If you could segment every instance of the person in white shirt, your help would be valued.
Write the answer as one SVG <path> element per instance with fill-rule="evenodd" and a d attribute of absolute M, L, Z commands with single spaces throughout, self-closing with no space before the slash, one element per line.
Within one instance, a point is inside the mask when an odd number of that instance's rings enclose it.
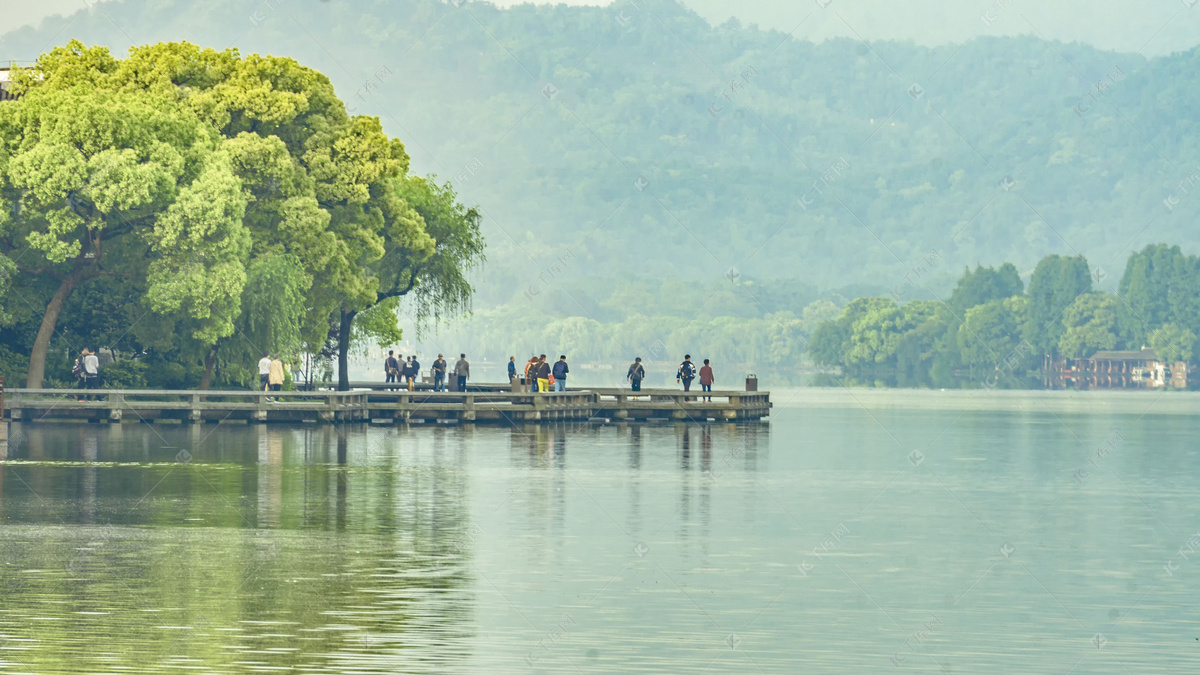
<path fill-rule="evenodd" d="M 264 353 L 257 365 L 260 378 L 260 390 L 265 391 L 269 390 L 269 379 L 271 359 L 269 353 Z"/>
<path fill-rule="evenodd" d="M 98 367 L 99 365 L 98 358 L 92 350 L 87 349 L 83 361 L 85 380 L 85 386 L 87 390 L 97 389 L 99 380 L 98 373 Z M 89 394 L 86 399 L 92 400 L 92 396 Z"/>

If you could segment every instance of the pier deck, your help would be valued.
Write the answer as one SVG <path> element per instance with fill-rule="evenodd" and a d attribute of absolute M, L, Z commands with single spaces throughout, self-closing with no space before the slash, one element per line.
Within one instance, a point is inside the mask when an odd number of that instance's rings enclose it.
<path fill-rule="evenodd" d="M 545 393 L 514 392 L 500 385 L 473 385 L 465 392 L 444 392 L 373 389 L 346 391 L 296 391 L 272 393 L 255 391 L 90 390 L 96 400 L 78 401 L 78 390 L 44 389 L 7 389 L 1 414 L 7 420 L 27 422 L 152 422 L 215 423 L 233 421 L 252 423 L 290 422 L 453 423 L 491 423 L 508 424 L 597 419 L 641 421 L 653 419 L 686 420 L 758 420 L 770 414 L 769 392 L 718 391 L 705 394 L 712 401 L 701 401 L 697 392 L 660 389 L 633 392 L 629 389 L 597 388 Z"/>

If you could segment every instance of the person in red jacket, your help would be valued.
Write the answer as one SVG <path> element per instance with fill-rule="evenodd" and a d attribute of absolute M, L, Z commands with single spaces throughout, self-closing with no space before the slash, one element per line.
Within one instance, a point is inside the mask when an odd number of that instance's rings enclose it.
<path fill-rule="evenodd" d="M 702 387 L 702 391 L 711 393 L 714 380 L 714 376 L 713 371 L 709 364 L 709 359 L 704 359 L 703 364 L 699 372 L 699 379 Z M 711 402 L 711 396 L 706 397 L 706 401 Z"/>

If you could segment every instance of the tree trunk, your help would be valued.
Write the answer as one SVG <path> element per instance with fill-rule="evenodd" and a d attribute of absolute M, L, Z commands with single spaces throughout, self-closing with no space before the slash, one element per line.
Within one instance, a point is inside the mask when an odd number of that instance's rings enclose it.
<path fill-rule="evenodd" d="M 42 387 L 45 373 L 45 363 L 51 339 L 56 329 L 56 324 L 65 301 L 75 286 L 84 275 L 79 272 L 75 272 L 63 279 L 59 288 L 48 304 L 30 354 L 30 361 L 25 386 L 29 388 L 37 389 Z"/>
<path fill-rule="evenodd" d="M 349 391 L 348 354 L 350 343 L 352 322 L 357 312 L 349 311 L 341 311 L 338 338 L 338 391 Z"/>
<path fill-rule="evenodd" d="M 205 357 L 204 362 L 205 369 L 198 389 L 206 391 L 210 389 L 213 369 L 216 361 L 217 349 L 217 345 L 213 344 Z"/>

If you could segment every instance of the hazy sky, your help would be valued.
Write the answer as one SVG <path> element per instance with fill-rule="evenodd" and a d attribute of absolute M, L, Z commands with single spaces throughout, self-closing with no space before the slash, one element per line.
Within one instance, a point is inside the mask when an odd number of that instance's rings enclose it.
<path fill-rule="evenodd" d="M 795 37 L 817 41 L 833 36 L 860 37 L 867 39 L 911 39 L 922 44 L 961 42 L 974 36 L 1038 33 L 1050 39 L 1085 42 L 1104 48 L 1155 55 L 1188 49 L 1200 43 L 1200 3 L 1193 0 L 682 0 L 688 6 L 716 24 L 735 16 L 741 21 L 794 33 Z M 37 22 L 47 15 L 71 13 L 86 6 L 84 0 L 0 0 L 0 14 L 5 20 L 0 32 Z M 611 0 L 564 0 L 567 5 L 608 5 Z M 496 4 L 507 6 L 521 4 L 514 0 L 497 0 Z M 621 5 L 645 0 L 612 0 Z M 249 7 L 257 1 L 246 0 Z"/>

